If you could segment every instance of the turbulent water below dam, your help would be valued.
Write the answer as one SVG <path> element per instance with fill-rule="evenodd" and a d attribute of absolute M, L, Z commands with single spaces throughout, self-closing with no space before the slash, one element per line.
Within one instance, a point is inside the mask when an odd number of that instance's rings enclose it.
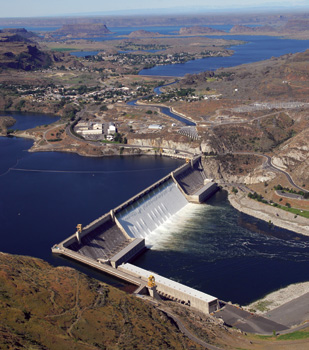
<path fill-rule="evenodd" d="M 125 230 L 131 237 L 140 238 L 146 238 L 146 242 L 151 235 L 163 225 L 171 220 L 174 216 L 189 203 L 171 178 L 164 183 L 152 190 L 120 212 L 120 214 L 116 215 L 120 223 Z"/>
<path fill-rule="evenodd" d="M 204 205 L 192 204 L 187 205 L 145 239 L 151 249 L 134 263 L 140 266 L 153 271 L 227 301 L 237 302 L 243 305 L 260 298 L 270 292 L 295 282 L 308 281 L 309 255 L 309 238 L 272 226 L 267 223 L 238 212 L 228 204 L 225 190 L 217 193 Z"/>

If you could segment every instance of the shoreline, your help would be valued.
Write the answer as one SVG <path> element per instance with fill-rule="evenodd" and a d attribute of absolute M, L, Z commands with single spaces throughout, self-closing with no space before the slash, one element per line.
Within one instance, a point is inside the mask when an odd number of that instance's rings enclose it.
<path fill-rule="evenodd" d="M 236 209 L 241 212 L 259 219 L 270 223 L 278 227 L 286 229 L 291 231 L 305 236 L 309 236 L 309 220 L 304 217 L 297 216 L 296 220 L 299 222 L 295 222 L 295 215 L 292 213 L 261 203 L 249 198 L 242 194 L 234 195 L 236 194 L 228 194 L 228 199 L 231 205 Z"/>
<path fill-rule="evenodd" d="M 271 223 L 278 227 L 286 229 L 305 236 L 309 236 L 309 219 L 303 218 L 302 223 L 296 223 L 294 219 L 294 214 L 286 212 L 277 208 L 271 207 L 248 198 L 242 194 L 241 196 L 228 193 L 228 199 L 231 205 L 236 209 L 241 212 L 267 222 L 271 221 Z M 309 291 L 309 280 L 305 282 L 294 283 L 274 291 L 255 301 L 247 305 L 242 306 L 243 309 L 255 313 L 264 317 L 268 317 L 269 313 L 280 307 L 288 308 L 289 303 L 299 298 L 305 300 Z M 284 219 L 277 216 L 278 212 L 283 212 L 282 215 L 287 214 Z M 299 324 L 303 323 L 299 319 Z M 296 219 L 299 220 L 300 216 Z"/>
<path fill-rule="evenodd" d="M 253 302 L 243 307 L 249 311 L 253 311 L 257 314 L 263 315 L 268 313 L 268 312 L 273 310 L 290 302 L 291 301 L 303 296 L 309 292 L 309 281 L 307 282 L 295 283 L 279 289 L 266 295 L 266 296 Z"/>

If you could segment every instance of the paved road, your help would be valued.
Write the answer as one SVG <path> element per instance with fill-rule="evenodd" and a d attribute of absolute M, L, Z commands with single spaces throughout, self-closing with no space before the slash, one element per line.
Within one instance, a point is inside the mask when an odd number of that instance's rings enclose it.
<path fill-rule="evenodd" d="M 264 316 L 273 321 L 278 322 L 287 326 L 290 327 L 294 326 L 309 320 L 309 293 L 306 294 L 287 303 L 269 312 Z"/>
<path fill-rule="evenodd" d="M 215 316 L 223 319 L 226 324 L 232 327 L 235 327 L 245 332 L 260 334 L 272 334 L 274 330 L 277 332 L 286 330 L 289 328 L 282 324 L 278 323 L 274 321 L 251 313 L 236 307 L 232 305 L 226 304 L 224 307 L 215 313 Z"/>
<path fill-rule="evenodd" d="M 294 199 L 304 199 L 303 196 L 302 196 L 298 194 L 291 193 L 279 190 L 277 190 L 276 193 L 278 196 Z"/>
<path fill-rule="evenodd" d="M 207 349 L 214 350 L 222 350 L 222 349 L 210 344 L 205 342 L 194 335 L 187 329 L 178 317 L 173 314 L 169 311 L 166 310 L 166 308 L 158 307 L 157 306 L 158 309 L 166 314 L 171 318 L 172 318 L 177 325 L 180 331 L 190 339 L 199 344 L 203 346 Z"/>
<path fill-rule="evenodd" d="M 269 168 L 274 170 L 275 171 L 282 173 L 286 176 L 290 184 L 296 188 L 297 188 L 302 191 L 307 192 L 309 192 L 309 191 L 297 185 L 293 180 L 289 173 L 277 167 L 272 163 L 272 159 L 270 156 L 263 154 L 251 152 L 230 152 L 231 154 L 250 155 L 254 155 L 258 156 L 263 157 L 266 159 L 265 165 Z"/>

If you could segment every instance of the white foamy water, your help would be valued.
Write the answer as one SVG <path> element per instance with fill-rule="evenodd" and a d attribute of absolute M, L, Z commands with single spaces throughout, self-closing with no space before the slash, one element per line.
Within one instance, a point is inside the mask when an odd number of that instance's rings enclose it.
<path fill-rule="evenodd" d="M 205 211 L 205 205 L 194 204 L 192 203 L 187 203 L 184 207 L 166 221 L 152 232 L 146 238 L 146 245 L 154 250 L 171 250 L 175 251 L 183 249 L 183 235 L 190 233 L 190 228 L 194 228 L 196 226 L 195 219 L 201 215 L 201 213 Z"/>
<path fill-rule="evenodd" d="M 122 226 L 131 237 L 140 238 L 145 238 L 152 234 L 152 232 L 171 219 L 174 215 L 189 203 L 172 180 L 170 180 L 156 188 L 139 199 L 120 212 L 117 216 L 117 218 Z"/>

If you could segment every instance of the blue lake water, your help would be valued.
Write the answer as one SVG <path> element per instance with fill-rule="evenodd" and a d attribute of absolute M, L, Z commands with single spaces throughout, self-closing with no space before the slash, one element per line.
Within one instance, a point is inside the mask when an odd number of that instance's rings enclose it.
<path fill-rule="evenodd" d="M 31 128 L 35 128 L 37 126 L 50 124 L 60 119 L 60 118 L 51 114 L 33 113 L 22 113 L 17 112 L 3 111 L 4 112 L 0 112 L 0 115 L 13 117 L 16 121 L 15 124 L 9 129 L 18 130 L 26 130 Z"/>
<path fill-rule="evenodd" d="M 147 31 L 157 33 L 164 35 L 176 35 L 183 26 L 145 26 L 143 27 L 108 27 L 110 31 L 117 35 L 129 35 L 131 32 L 141 30 L 141 29 Z M 222 30 L 227 32 L 234 26 L 226 24 L 228 25 L 205 25 L 205 26 L 220 30 Z"/>
<path fill-rule="evenodd" d="M 212 71 L 222 67 L 231 67 L 247 63 L 257 62 L 290 53 L 302 52 L 309 48 L 309 40 L 302 40 L 282 39 L 278 37 L 260 36 L 233 36 L 217 36 L 213 38 L 220 38 L 230 40 L 234 39 L 248 42 L 243 45 L 231 46 L 230 49 L 235 51 L 232 56 L 224 57 L 212 57 L 190 61 L 183 64 L 162 65 L 147 69 L 141 70 L 139 74 L 144 75 L 173 76 L 181 77 L 187 74 L 194 74 L 209 70 Z"/>
<path fill-rule="evenodd" d="M 193 126 L 197 125 L 193 122 L 174 113 L 173 113 L 169 107 L 162 107 L 158 105 L 157 107 L 159 108 L 161 112 L 167 115 L 172 118 L 181 122 L 185 125 L 189 126 Z M 129 105 L 132 106 L 138 106 L 137 101 L 138 100 L 133 100 L 126 103 Z M 154 92 L 159 94 L 161 93 L 160 88 L 161 87 L 158 87 L 154 89 Z M 168 84 L 164 86 L 171 85 L 172 84 Z M 154 106 L 156 105 L 151 105 Z"/>
<path fill-rule="evenodd" d="M 94 56 L 96 55 L 100 52 L 98 51 L 74 51 L 69 53 L 72 55 L 78 57 Z"/>
<path fill-rule="evenodd" d="M 13 137 L 9 138 L 0 137 L 0 214 L 1 230 L 0 251 L 16 254 L 30 255 L 44 259 L 55 265 L 79 266 L 81 270 L 93 276 L 109 281 L 109 278 L 68 260 L 52 255 L 51 250 L 52 246 L 75 232 L 75 228 L 78 223 L 87 224 L 150 185 L 180 165 L 180 161 L 161 157 L 122 157 L 94 158 L 82 157 L 74 154 L 53 152 L 31 153 L 27 151 L 34 142 L 30 140 Z"/>

